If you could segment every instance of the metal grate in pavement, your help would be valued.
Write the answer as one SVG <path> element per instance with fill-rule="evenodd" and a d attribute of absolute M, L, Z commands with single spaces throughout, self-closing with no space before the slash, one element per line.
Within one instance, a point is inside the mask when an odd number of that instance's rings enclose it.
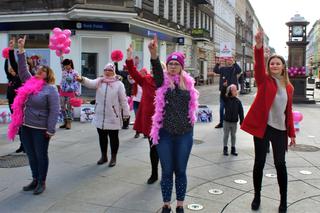
<path fill-rule="evenodd" d="M 315 152 L 320 150 L 320 148 L 312 145 L 300 144 L 296 144 L 295 147 L 290 147 L 289 149 L 293 151 L 302 152 Z"/>
<path fill-rule="evenodd" d="M 201 144 L 205 142 L 203 140 L 195 139 L 194 138 L 193 143 L 197 145 L 197 144 Z"/>
<path fill-rule="evenodd" d="M 29 163 L 28 158 L 26 154 L 8 154 L 10 155 L 0 156 L 0 168 L 12 168 L 21 167 L 29 165 Z"/>

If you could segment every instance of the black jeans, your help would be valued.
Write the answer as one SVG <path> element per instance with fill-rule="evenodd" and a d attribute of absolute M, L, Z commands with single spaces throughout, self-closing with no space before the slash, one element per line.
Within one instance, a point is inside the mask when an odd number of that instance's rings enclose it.
<path fill-rule="evenodd" d="M 28 157 L 33 179 L 35 179 L 39 181 L 45 181 L 47 176 L 48 166 L 49 162 L 48 153 L 49 139 L 46 135 L 46 130 L 41 129 L 37 129 L 25 126 L 23 126 L 19 129 L 21 129 L 21 140 L 23 144 Z"/>
<path fill-rule="evenodd" d="M 119 147 L 119 139 L 118 134 L 119 130 L 104 130 L 97 128 L 97 129 L 99 136 L 99 140 L 101 152 L 102 155 L 107 155 L 108 141 L 108 136 L 110 140 L 111 153 L 112 155 L 116 155 L 118 151 Z"/>
<path fill-rule="evenodd" d="M 287 131 L 282 131 L 274 128 L 268 125 L 266 129 L 264 137 L 262 139 L 260 138 L 254 137 L 255 159 L 253 173 L 253 180 L 255 193 L 260 195 L 262 179 L 263 175 L 263 170 L 265 163 L 266 159 L 267 151 L 269 144 L 268 142 L 270 141 L 272 145 L 273 154 L 275 167 L 277 172 L 277 178 L 280 190 L 281 199 L 286 199 L 287 191 L 287 172 L 285 159 L 285 155 L 287 147 L 288 140 L 287 139 Z"/>

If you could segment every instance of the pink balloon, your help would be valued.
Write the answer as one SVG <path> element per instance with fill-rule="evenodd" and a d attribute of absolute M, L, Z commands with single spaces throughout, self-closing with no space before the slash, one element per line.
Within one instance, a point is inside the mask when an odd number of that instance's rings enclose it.
<path fill-rule="evenodd" d="M 52 44 L 57 44 L 58 42 L 57 37 L 54 35 L 49 38 L 51 39 L 49 39 Z"/>
<path fill-rule="evenodd" d="M 303 116 L 301 112 L 297 111 L 293 111 L 293 120 L 295 123 L 299 123 L 303 118 Z"/>
<path fill-rule="evenodd" d="M 55 51 L 57 56 L 59 57 L 62 56 L 62 51 L 61 50 L 57 50 Z"/>
<path fill-rule="evenodd" d="M 63 43 L 60 43 L 56 45 L 56 49 L 58 50 L 62 50 L 64 47 Z"/>
<path fill-rule="evenodd" d="M 71 43 L 71 39 L 67 38 L 64 43 L 65 48 L 66 47 L 70 47 Z"/>
<path fill-rule="evenodd" d="M 59 27 L 55 27 L 52 31 L 53 31 L 53 33 L 57 35 L 62 33 L 62 31 Z"/>
<path fill-rule="evenodd" d="M 64 31 L 63 29 L 63 34 L 67 36 L 68 37 L 70 37 L 71 33 L 71 30 L 67 29 L 65 29 Z"/>
<path fill-rule="evenodd" d="M 50 50 L 56 50 L 57 49 L 55 44 L 51 43 L 50 42 L 48 46 Z"/>
<path fill-rule="evenodd" d="M 64 43 L 67 38 L 67 36 L 63 34 L 60 34 L 57 38 L 58 42 L 60 43 Z"/>
<path fill-rule="evenodd" d="M 65 54 L 69 54 L 70 52 L 70 48 L 68 47 L 64 47 L 62 50 L 63 53 Z"/>

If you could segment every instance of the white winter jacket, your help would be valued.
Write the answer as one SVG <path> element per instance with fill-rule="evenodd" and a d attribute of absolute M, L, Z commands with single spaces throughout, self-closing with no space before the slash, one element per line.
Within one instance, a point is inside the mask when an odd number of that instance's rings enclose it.
<path fill-rule="evenodd" d="M 127 99 L 123 83 L 119 80 L 109 83 L 101 83 L 97 89 L 97 86 L 102 77 L 96 78 L 98 79 L 93 80 L 83 77 L 82 84 L 86 87 L 92 89 L 96 89 L 95 115 L 92 122 L 95 127 L 100 129 L 117 130 L 121 129 L 123 120 L 122 122 L 121 110 L 123 110 L 123 117 L 129 117 L 130 113 Z"/>

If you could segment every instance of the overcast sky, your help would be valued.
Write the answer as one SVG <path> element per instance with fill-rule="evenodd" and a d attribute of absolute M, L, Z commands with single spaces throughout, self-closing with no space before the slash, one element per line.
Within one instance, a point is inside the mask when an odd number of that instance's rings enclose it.
<path fill-rule="evenodd" d="M 270 0 L 266 1 L 260 0 L 249 0 L 264 30 L 268 36 L 270 40 L 270 46 L 274 48 L 278 54 L 285 56 L 287 58 L 288 53 L 288 49 L 286 43 L 288 40 L 288 27 L 284 24 L 289 21 L 291 17 L 298 13 L 308 21 L 311 23 L 307 27 L 307 34 L 311 29 L 316 20 L 320 19 L 320 0 Z"/>

